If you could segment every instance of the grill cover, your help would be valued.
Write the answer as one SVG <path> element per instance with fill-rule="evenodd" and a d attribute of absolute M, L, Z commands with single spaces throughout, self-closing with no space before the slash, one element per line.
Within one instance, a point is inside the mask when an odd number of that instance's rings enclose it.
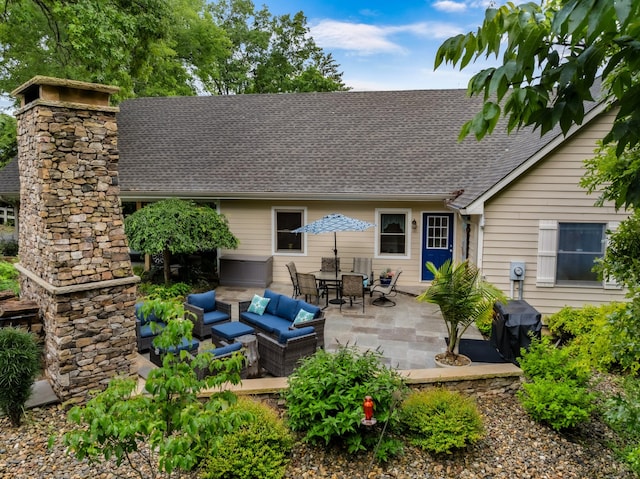
<path fill-rule="evenodd" d="M 509 300 L 507 304 L 497 303 L 494 306 L 494 315 L 490 341 L 492 346 L 496 348 L 505 360 L 518 364 L 517 359 L 520 355 L 520 348 L 528 349 L 532 337 L 540 338 L 542 329 L 541 314 L 524 300 Z"/>

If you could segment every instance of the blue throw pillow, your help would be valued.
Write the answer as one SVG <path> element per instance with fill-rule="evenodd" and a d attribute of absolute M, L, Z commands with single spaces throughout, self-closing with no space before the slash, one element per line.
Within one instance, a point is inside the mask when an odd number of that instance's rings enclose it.
<path fill-rule="evenodd" d="M 314 319 L 314 313 L 309 312 L 304 310 L 305 309 L 300 309 L 297 314 L 295 319 L 294 320 L 292 325 L 297 326 L 306 322 Z"/>
<path fill-rule="evenodd" d="M 299 310 L 302 309 L 313 314 L 315 318 L 319 317 L 322 310 L 319 306 L 313 305 L 300 300 L 299 303 Z"/>
<path fill-rule="evenodd" d="M 266 313 L 273 315 L 277 315 L 277 309 L 279 298 L 281 294 L 271 291 L 273 290 L 265 289 L 264 296 L 265 298 L 269 298 L 270 300 L 268 304 L 266 309 Z"/>
<path fill-rule="evenodd" d="M 270 300 L 268 298 L 264 298 L 257 295 L 254 295 L 251 303 L 248 309 L 248 311 L 259 315 L 263 315 Z"/>
<path fill-rule="evenodd" d="M 202 293 L 197 293 L 191 294 L 187 296 L 187 303 L 192 305 L 203 309 L 205 313 L 210 312 L 215 310 L 215 290 Z"/>
<path fill-rule="evenodd" d="M 293 299 L 283 295 L 279 298 L 276 315 L 282 318 L 287 319 L 292 322 L 293 322 L 296 316 L 297 312 L 299 308 L 299 304 L 298 300 Z"/>

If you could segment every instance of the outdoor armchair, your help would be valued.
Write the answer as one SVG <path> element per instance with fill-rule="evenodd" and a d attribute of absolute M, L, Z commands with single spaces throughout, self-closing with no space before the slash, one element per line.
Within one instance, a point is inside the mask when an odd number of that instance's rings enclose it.
<path fill-rule="evenodd" d="M 371 301 L 371 305 L 391 307 L 396 305 L 395 301 L 394 301 L 389 298 L 397 295 L 396 283 L 403 270 L 398 269 L 393 276 L 390 284 L 386 285 L 379 283 L 374 283 L 370 290 L 370 297 L 373 297 L 374 292 L 379 294 L 379 296 Z"/>
<path fill-rule="evenodd" d="M 354 274 L 343 274 L 341 284 L 341 294 L 340 309 L 342 312 L 342 306 L 348 298 L 351 307 L 360 297 L 362 303 L 363 313 L 365 310 L 365 290 L 362 276 Z"/>
<path fill-rule="evenodd" d="M 213 325 L 231 321 L 231 304 L 216 299 L 215 289 L 207 292 L 188 295 L 184 304 L 185 313 L 185 317 L 193 321 L 194 325 L 193 330 L 193 335 L 201 340 L 211 336 L 211 326 Z"/>
<path fill-rule="evenodd" d="M 257 333 L 259 357 L 260 366 L 274 376 L 279 377 L 285 377 L 290 375 L 298 364 L 299 360 L 315 353 L 317 346 L 317 337 L 316 333 L 312 327 L 305 327 L 282 334 L 277 339 L 262 333 Z"/>
<path fill-rule="evenodd" d="M 151 349 L 153 340 L 162 330 L 167 325 L 163 321 L 152 312 L 145 316 L 142 312 L 142 307 L 144 303 L 140 302 L 135 304 L 136 330 L 136 335 L 138 352 L 143 353 L 148 351 Z"/>

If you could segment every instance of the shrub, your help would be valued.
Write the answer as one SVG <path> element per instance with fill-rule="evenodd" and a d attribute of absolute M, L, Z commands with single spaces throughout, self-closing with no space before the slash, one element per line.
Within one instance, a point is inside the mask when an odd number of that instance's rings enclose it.
<path fill-rule="evenodd" d="M 550 331 L 576 359 L 586 367 L 604 371 L 609 370 L 618 363 L 614 353 L 612 342 L 612 329 L 609 319 L 612 314 L 622 310 L 626 307 L 624 303 L 612 303 L 598 306 L 587 305 L 581 308 L 564 307 L 556 313 L 549 316 L 547 322 Z"/>
<path fill-rule="evenodd" d="M 568 380 L 563 382 L 544 378 L 539 378 L 532 382 L 523 384 L 522 389 L 518 392 L 518 396 L 524 408 L 534 420 L 548 424 L 555 430 L 561 430 L 571 428 L 588 421 L 595 407 L 595 395 L 588 392 L 587 388 L 579 385 L 574 381 Z"/>
<path fill-rule="evenodd" d="M 147 283 L 143 283 L 139 285 L 138 289 L 141 294 L 150 298 L 151 299 L 165 300 L 178 299 L 182 301 L 186 295 L 190 293 L 191 287 L 185 283 L 180 282 L 169 285 L 162 285 Z"/>
<path fill-rule="evenodd" d="M 205 462 L 200 475 L 204 479 L 221 479 L 231 477 L 238 479 L 278 479 L 283 477 L 285 473 L 289 454 L 293 445 L 293 436 L 274 410 L 266 405 L 247 398 L 240 397 L 235 405 L 220 414 L 224 415 L 240 412 L 243 419 L 237 427 L 223 436 L 212 454 Z"/>
<path fill-rule="evenodd" d="M 13 239 L 4 239 L 0 241 L 0 253 L 4 256 L 18 256 L 19 245 L 17 240 Z"/>
<path fill-rule="evenodd" d="M 18 280 L 19 276 L 19 272 L 12 263 L 5 261 L 0 261 L 0 291 L 7 290 L 12 290 L 17 296 L 20 290 Z"/>
<path fill-rule="evenodd" d="M 33 335 L 23 330 L 11 327 L 0 328 L 0 407 L 7 415 L 14 426 L 20 425 L 26 401 L 29 399 L 35 379 L 40 369 L 40 350 Z"/>
<path fill-rule="evenodd" d="M 436 453 L 451 453 L 453 449 L 462 448 L 481 439 L 484 434 L 483 421 L 474 400 L 459 393 L 440 388 L 430 390 L 414 392 L 409 395 L 402 404 L 400 417 L 403 425 L 409 436 L 410 443 L 424 450 Z"/>
<path fill-rule="evenodd" d="M 381 354 L 378 350 L 361 352 L 354 346 L 341 346 L 333 353 L 320 350 L 304 360 L 289 378 L 289 388 L 283 392 L 288 412 L 289 424 L 294 431 L 305 431 L 304 439 L 311 443 L 337 444 L 345 446 L 350 453 L 376 448 L 376 457 L 383 462 L 390 455 L 399 453 L 399 442 L 389 438 L 379 438 L 374 430 L 362 426 L 363 412 L 363 403 L 365 396 L 371 396 L 375 403 L 374 414 L 379 424 L 386 423 L 390 430 L 399 427 L 398 410 L 394 407 L 402 398 L 406 390 L 403 380 L 397 371 L 385 367 L 381 361 Z"/>
<path fill-rule="evenodd" d="M 640 474 L 640 380 L 636 377 L 629 377 L 625 379 L 623 394 L 617 394 L 606 399 L 604 407 L 603 417 L 605 421 L 613 430 L 617 432 L 622 442 L 619 452 L 624 461 L 628 464 L 634 472 Z"/>
<path fill-rule="evenodd" d="M 206 401 L 201 401 L 197 394 L 204 388 L 220 389 L 226 382 L 239 383 L 243 358 L 241 354 L 225 360 L 217 360 L 209 353 L 201 353 L 191 359 L 185 350 L 178 356 L 169 353 L 165 355 L 162 367 L 151 369 L 145 383 L 145 394 L 137 394 L 137 383 L 132 380 L 117 378 L 110 381 L 107 389 L 93 398 L 83 407 L 73 407 L 69 413 L 70 421 L 81 426 L 65 434 L 64 441 L 69 451 L 74 453 L 79 460 L 86 458 L 91 461 L 113 458 L 118 465 L 125 462 L 133 466 L 145 461 L 154 479 L 160 474 L 169 475 L 174 471 L 192 470 L 211 454 L 219 440 L 242 420 L 237 413 L 220 414 L 237 399 L 229 390 L 215 393 Z M 168 324 L 155 341 L 157 347 L 166 348 L 178 344 L 183 337 L 191 339 L 192 322 L 183 319 L 184 309 L 179 303 L 153 300 L 150 305 L 156 311 L 161 311 Z M 219 371 L 217 375 L 198 380 L 197 368 Z M 141 478 L 149 477 L 140 470 L 135 470 Z M 132 461 L 130 455 L 138 455 L 139 461 Z"/>
<path fill-rule="evenodd" d="M 557 348 L 552 344 L 549 337 L 543 337 L 539 340 L 533 339 L 528 351 L 523 350 L 520 365 L 528 382 L 523 384 L 522 389 L 518 393 L 518 397 L 524 408 L 534 420 L 546 423 L 556 430 L 560 430 L 570 428 L 588 420 L 595 407 L 595 395 L 589 393 L 587 387 L 590 376 L 590 370 L 584 364 L 577 361 L 570 350 L 565 348 Z"/>

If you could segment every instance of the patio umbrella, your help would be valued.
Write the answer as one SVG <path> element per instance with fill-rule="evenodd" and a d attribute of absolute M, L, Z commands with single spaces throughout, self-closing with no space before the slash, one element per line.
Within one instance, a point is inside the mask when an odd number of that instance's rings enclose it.
<path fill-rule="evenodd" d="M 291 231 L 294 233 L 303 233 L 303 232 L 315 234 L 334 232 L 334 251 L 336 278 L 337 276 L 337 264 L 338 260 L 337 243 L 337 237 L 336 233 L 340 231 L 364 231 L 369 228 L 374 226 L 374 224 L 342 215 L 337 213 L 332 213 L 299 228 Z"/>

